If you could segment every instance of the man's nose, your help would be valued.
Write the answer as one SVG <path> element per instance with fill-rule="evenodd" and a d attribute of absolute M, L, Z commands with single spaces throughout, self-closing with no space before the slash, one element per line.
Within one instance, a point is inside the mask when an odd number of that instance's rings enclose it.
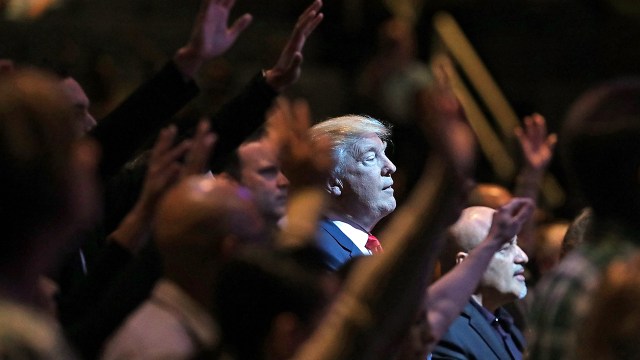
<path fill-rule="evenodd" d="M 384 156 L 384 164 L 382 168 L 383 172 L 383 176 L 384 174 L 385 176 L 390 175 L 396 172 L 397 169 L 394 163 L 385 155 Z"/>
<path fill-rule="evenodd" d="M 515 258 L 516 263 L 528 263 L 528 259 L 529 260 L 527 255 L 520 247 L 516 245 L 517 251 L 516 260 Z"/>
<path fill-rule="evenodd" d="M 288 187 L 289 185 L 289 181 L 287 177 L 281 172 L 283 171 L 279 171 L 278 174 L 277 178 L 276 183 L 278 187 Z"/>

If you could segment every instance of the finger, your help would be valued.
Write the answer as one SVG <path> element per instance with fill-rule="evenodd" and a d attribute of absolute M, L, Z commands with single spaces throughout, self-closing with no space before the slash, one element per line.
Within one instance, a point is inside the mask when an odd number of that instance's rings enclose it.
<path fill-rule="evenodd" d="M 499 208 L 499 210 L 508 212 L 509 213 L 514 213 L 518 211 L 521 207 L 526 206 L 526 204 L 531 202 L 531 200 L 527 198 L 513 198 L 508 202 L 504 205 Z"/>
<path fill-rule="evenodd" d="M 231 9 L 234 5 L 235 4 L 235 0 L 223 0 L 219 1 L 220 4 L 221 5 L 227 8 L 227 9 Z"/>
<path fill-rule="evenodd" d="M 526 116 L 524 119 L 524 135 L 530 140 L 532 139 L 534 132 L 534 122 L 532 116 Z"/>
<path fill-rule="evenodd" d="M 309 104 L 306 100 L 302 99 L 297 99 L 293 105 L 293 114 L 296 120 L 296 133 L 301 137 L 306 138 L 308 130 L 311 124 L 311 115 Z"/>
<path fill-rule="evenodd" d="M 292 76 L 295 76 L 295 74 L 301 66 L 303 61 L 303 55 L 299 52 L 295 52 L 297 53 L 294 53 L 291 59 L 289 64 L 284 72 Z"/>
<path fill-rule="evenodd" d="M 172 163 L 170 166 L 166 167 L 164 173 L 160 175 L 163 181 L 162 187 L 158 190 L 165 190 L 171 185 L 176 183 L 180 177 L 180 174 L 182 167 L 179 163 Z"/>
<path fill-rule="evenodd" d="M 207 162 L 216 137 L 209 132 L 210 124 L 207 119 L 203 119 L 198 124 L 196 132 L 193 139 L 193 144 L 186 156 L 184 173 L 189 175 L 202 173 L 206 168 Z"/>
<path fill-rule="evenodd" d="M 287 122 L 285 118 L 284 109 L 287 105 L 287 100 L 283 97 L 278 97 L 269 111 L 267 123 L 267 125 L 274 140 L 278 148 L 281 149 L 288 140 L 286 139 L 288 136 L 288 127 Z"/>
<path fill-rule="evenodd" d="M 533 137 L 536 140 L 537 144 L 542 144 L 545 139 L 546 135 L 546 127 L 544 119 L 541 115 L 537 114 L 533 114 L 531 117 Z"/>
<path fill-rule="evenodd" d="M 291 110 L 291 103 L 288 98 L 280 96 L 277 100 L 278 107 L 280 116 L 282 121 L 281 125 L 283 126 L 282 130 L 287 133 L 290 133 L 293 128 L 294 122 Z"/>
<path fill-rule="evenodd" d="M 200 27 L 200 25 L 203 21 L 205 17 L 209 17 L 216 2 L 216 0 L 204 0 L 206 1 L 202 1 L 201 5 L 198 11 L 194 25 L 194 32 L 196 32 Z"/>
<path fill-rule="evenodd" d="M 229 30 L 230 35 L 234 39 L 248 27 L 251 23 L 253 19 L 252 15 L 247 13 L 243 15 L 235 21 Z"/>
<path fill-rule="evenodd" d="M 557 143 L 557 135 L 554 133 L 548 136 L 545 142 L 545 144 L 551 153 L 552 152 L 553 152 Z"/>
<path fill-rule="evenodd" d="M 206 133 L 195 147 L 194 145 L 188 154 L 188 160 L 185 164 L 182 176 L 183 177 L 191 175 L 197 175 L 206 172 L 208 166 L 208 162 L 214 146 L 217 140 L 217 136 L 212 133 Z"/>
<path fill-rule="evenodd" d="M 178 161 L 182 157 L 187 153 L 192 144 L 191 140 L 185 140 L 167 152 L 157 159 L 155 166 L 159 169 L 169 166 L 174 162 Z"/>
<path fill-rule="evenodd" d="M 515 198 L 509 203 L 507 208 L 510 210 L 510 214 L 517 219 L 524 220 L 528 219 L 532 212 L 535 207 L 534 203 L 531 199 L 527 198 Z"/>
<path fill-rule="evenodd" d="M 307 7 L 299 17 L 299 21 L 308 17 L 312 15 L 311 14 L 316 12 L 319 11 L 322 6 L 322 1 L 318 0 L 315 0 Z"/>
<path fill-rule="evenodd" d="M 152 150 L 150 159 L 150 163 L 153 163 L 157 159 L 161 157 L 164 153 L 170 149 L 174 140 L 177 131 L 176 126 L 172 125 L 168 127 L 161 130 L 156 141 Z"/>
<path fill-rule="evenodd" d="M 291 60 L 284 60 L 291 57 L 302 50 L 306 41 L 306 38 L 303 32 L 297 26 L 287 43 L 283 49 L 281 56 L 282 60 L 286 61 L 287 65 Z"/>
<path fill-rule="evenodd" d="M 293 30 L 292 34 L 285 48 L 286 51 L 293 53 L 301 51 L 308 37 L 315 29 L 323 19 L 323 14 L 316 12 L 320 6 L 314 7 L 315 4 L 320 2 L 314 2 L 307 10 L 306 12 L 301 15 Z"/>
<path fill-rule="evenodd" d="M 322 21 L 324 17 L 325 16 L 321 13 L 313 13 L 311 17 L 306 21 L 302 24 L 302 33 L 305 37 L 305 38 L 309 36 Z"/>

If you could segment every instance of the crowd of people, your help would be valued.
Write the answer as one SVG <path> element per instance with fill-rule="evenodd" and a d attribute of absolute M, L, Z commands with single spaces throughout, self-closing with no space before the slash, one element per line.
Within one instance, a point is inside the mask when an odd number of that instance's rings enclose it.
<path fill-rule="evenodd" d="M 0 356 L 4 359 L 531 359 L 636 359 L 640 324 L 638 309 L 640 180 L 640 79 L 616 79 L 589 90 L 572 105 L 559 136 L 547 132 L 545 120 L 539 113 L 525 118 L 515 134 L 524 158 L 513 193 L 497 184 L 474 184 L 475 138 L 443 68 L 429 70 L 410 61 L 410 38 L 397 62 L 416 70 L 405 74 L 377 68 L 395 59 L 379 57 L 366 69 L 363 104 L 400 83 L 402 104 L 389 97 L 404 135 L 394 139 L 390 124 L 367 115 L 344 115 L 312 122 L 310 105 L 303 100 L 290 101 L 280 95 L 301 78 L 304 44 L 323 20 L 322 0 L 313 0 L 299 17 L 275 65 L 256 74 L 243 90 L 214 113 L 174 122 L 174 115 L 199 93 L 195 78 L 203 65 L 227 52 L 250 24 L 253 16 L 245 14 L 228 25 L 235 0 L 204 0 L 189 40 L 153 78 L 147 81 L 107 116 L 97 121 L 90 113 L 90 102 L 79 82 L 63 72 L 3 60 L 0 70 L 0 211 L 8 232 L 0 244 Z M 569 225 L 541 226 L 534 216 L 539 189 L 558 140 L 565 171 L 587 206 Z M 426 155 L 401 161 L 416 178 L 405 184 L 402 204 L 396 200 L 393 174 L 399 170 L 387 154 L 387 146 L 395 139 L 405 157 L 414 152 Z M 389 22 L 381 34 L 389 46 L 405 41 L 402 23 Z M 397 80 L 381 85 L 392 74 Z"/>

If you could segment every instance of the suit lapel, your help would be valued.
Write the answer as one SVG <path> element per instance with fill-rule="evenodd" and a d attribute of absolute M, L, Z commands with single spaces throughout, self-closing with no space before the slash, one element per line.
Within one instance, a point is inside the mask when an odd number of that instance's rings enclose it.
<path fill-rule="evenodd" d="M 498 359 L 511 359 L 510 355 L 506 349 L 504 343 L 500 338 L 496 332 L 487 321 L 485 317 L 470 303 L 468 303 L 462 313 L 469 317 L 469 325 L 483 340 Z"/>
<path fill-rule="evenodd" d="M 320 224 L 322 228 L 326 230 L 336 241 L 345 251 L 349 252 L 351 257 L 365 255 L 353 242 L 350 238 L 349 238 L 332 222 L 327 219 L 323 219 Z"/>
<path fill-rule="evenodd" d="M 524 353 L 524 350 L 526 346 L 526 340 L 523 334 L 518 327 L 514 324 L 510 327 L 510 334 L 516 346 L 520 351 Z M 505 313 L 511 316 L 507 310 L 503 308 L 499 310 L 501 313 Z"/>

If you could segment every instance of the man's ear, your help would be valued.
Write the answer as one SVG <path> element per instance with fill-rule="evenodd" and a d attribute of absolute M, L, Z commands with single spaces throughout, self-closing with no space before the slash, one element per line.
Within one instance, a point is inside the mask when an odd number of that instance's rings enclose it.
<path fill-rule="evenodd" d="M 336 197 L 341 195 L 343 187 L 343 185 L 342 181 L 334 177 L 332 177 L 327 180 L 326 185 L 326 189 L 331 195 L 336 196 Z"/>
<path fill-rule="evenodd" d="M 461 263 L 461 262 L 465 260 L 465 259 L 468 255 L 468 253 L 464 252 L 461 251 L 456 254 L 456 265 Z"/>

